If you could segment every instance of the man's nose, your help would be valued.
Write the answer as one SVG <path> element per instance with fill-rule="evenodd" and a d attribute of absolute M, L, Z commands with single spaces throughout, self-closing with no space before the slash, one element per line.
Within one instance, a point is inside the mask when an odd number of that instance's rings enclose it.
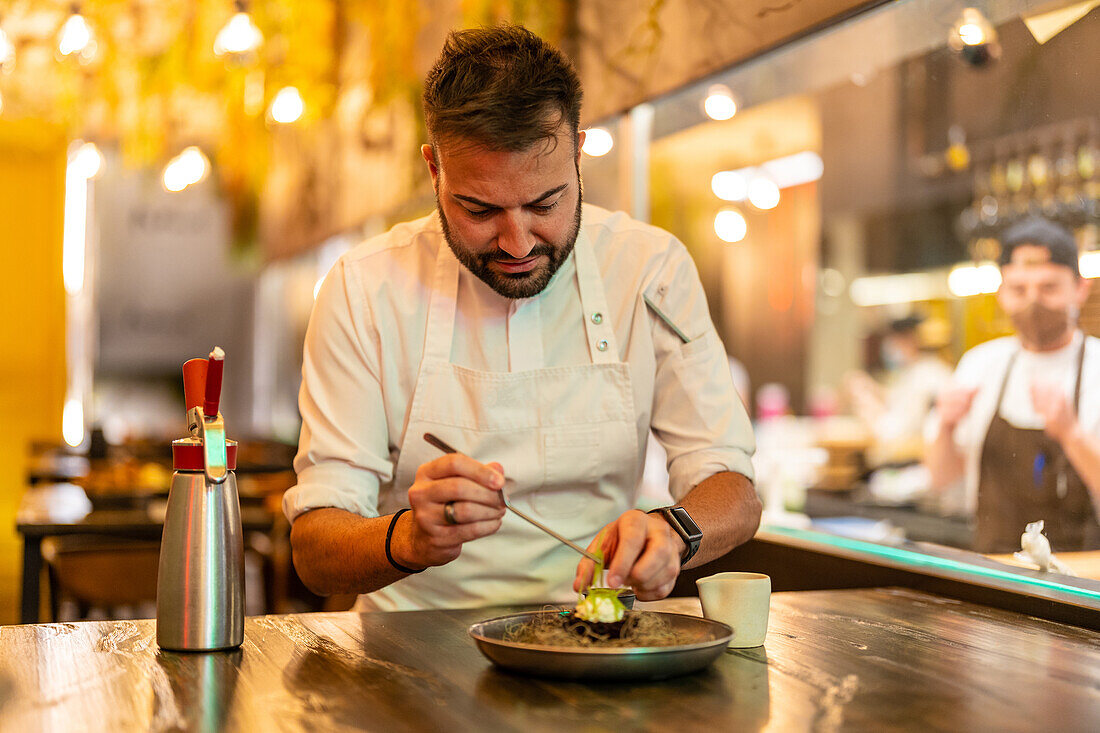
<path fill-rule="evenodd" d="M 499 220 L 500 227 L 498 231 L 497 240 L 498 248 L 512 257 L 518 259 L 526 258 L 535 245 L 535 239 L 526 226 L 524 217 L 519 213 L 505 211 Z"/>

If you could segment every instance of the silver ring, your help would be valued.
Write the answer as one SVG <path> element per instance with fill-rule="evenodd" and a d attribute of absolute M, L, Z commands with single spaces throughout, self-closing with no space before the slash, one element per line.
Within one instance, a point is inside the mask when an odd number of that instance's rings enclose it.
<path fill-rule="evenodd" d="M 454 501 L 449 501 L 444 504 L 443 514 L 445 522 L 449 525 L 455 525 L 458 523 L 454 512 Z"/>

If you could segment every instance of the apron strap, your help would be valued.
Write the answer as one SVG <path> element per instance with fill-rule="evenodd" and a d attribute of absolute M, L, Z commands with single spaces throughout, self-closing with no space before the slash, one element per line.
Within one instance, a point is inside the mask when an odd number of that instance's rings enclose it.
<path fill-rule="evenodd" d="M 616 338 L 607 306 L 605 291 L 591 243 L 582 225 L 574 249 L 575 264 L 588 349 L 593 363 L 598 364 L 616 363 L 620 361 Z"/>
<path fill-rule="evenodd" d="M 443 237 L 439 237 L 439 244 L 430 296 L 424 348 L 424 361 L 441 362 L 446 363 L 450 361 L 454 328 L 459 274 L 459 262 Z"/>
<path fill-rule="evenodd" d="M 994 415 L 997 416 L 1001 414 L 1001 407 L 1006 390 L 1008 380 L 1019 350 L 1013 352 L 1007 364 L 1006 369 L 998 394 Z"/>
<path fill-rule="evenodd" d="M 1085 348 L 1088 336 L 1082 332 L 1082 342 L 1079 351 L 1077 362 L 1077 370 L 1076 381 L 1074 391 L 1074 397 L 1073 406 L 1075 414 L 1079 414 L 1080 395 L 1081 391 L 1082 377 Z"/>

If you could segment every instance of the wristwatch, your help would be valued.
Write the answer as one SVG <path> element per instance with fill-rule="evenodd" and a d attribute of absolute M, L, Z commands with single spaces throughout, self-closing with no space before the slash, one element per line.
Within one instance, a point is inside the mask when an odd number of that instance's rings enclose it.
<path fill-rule="evenodd" d="M 685 508 L 681 506 L 669 506 L 649 510 L 649 514 L 660 514 L 664 519 L 683 540 L 687 548 L 681 557 L 681 566 L 689 561 L 697 552 L 701 543 L 702 533 Z"/>

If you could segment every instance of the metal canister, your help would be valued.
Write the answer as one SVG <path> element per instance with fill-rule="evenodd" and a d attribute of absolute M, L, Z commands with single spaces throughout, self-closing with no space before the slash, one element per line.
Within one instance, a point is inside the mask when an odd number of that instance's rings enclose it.
<path fill-rule="evenodd" d="M 185 364 L 185 381 L 192 437 L 172 442 L 175 472 L 169 494 L 159 560 L 156 637 L 160 648 L 181 651 L 208 651 L 236 648 L 243 643 L 244 591 L 243 536 L 237 487 L 234 472 L 236 461 L 236 442 L 226 440 L 221 416 L 217 411 L 221 378 L 221 351 L 217 348 L 210 358 L 210 370 L 217 369 L 217 379 L 206 380 L 206 368 L 201 369 L 203 379 L 198 381 L 206 398 L 202 408 L 195 394 L 195 380 Z M 218 386 L 211 402 L 212 383 Z"/>

